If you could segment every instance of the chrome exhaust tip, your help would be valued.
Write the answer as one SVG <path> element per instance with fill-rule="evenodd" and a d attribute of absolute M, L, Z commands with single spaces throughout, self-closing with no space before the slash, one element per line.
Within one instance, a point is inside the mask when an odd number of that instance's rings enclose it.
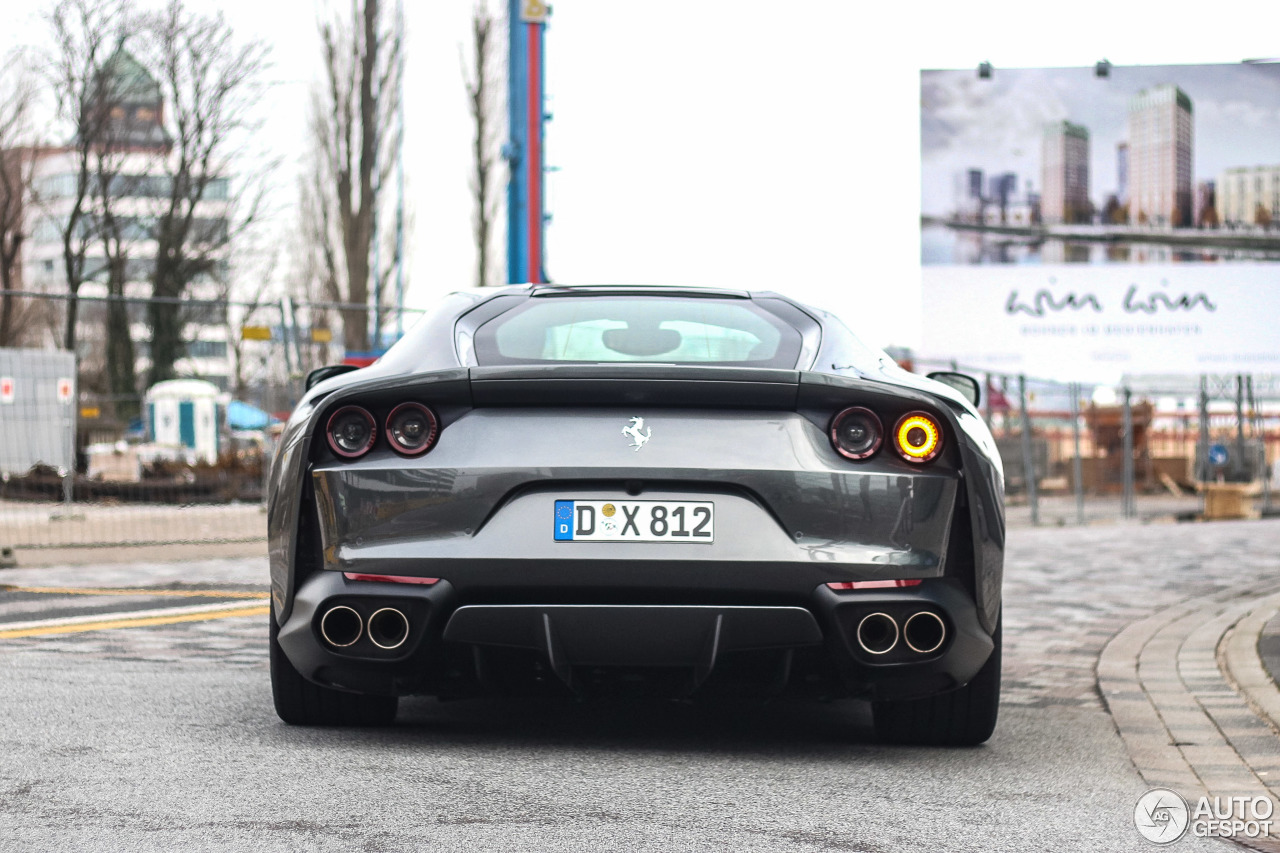
<path fill-rule="evenodd" d="M 914 653 L 927 654 L 937 651 L 943 644 L 946 638 L 946 626 L 941 617 L 930 611 L 920 611 L 909 617 L 903 625 L 903 640 Z"/>
<path fill-rule="evenodd" d="M 858 644 L 865 652 L 875 655 L 881 655 L 889 652 L 896 646 L 899 636 L 899 630 L 897 622 L 890 616 L 882 612 L 876 612 L 866 616 L 859 622 L 856 633 Z"/>
<path fill-rule="evenodd" d="M 358 612 L 352 608 L 344 605 L 340 605 L 331 608 L 325 612 L 320 621 L 320 632 L 324 640 L 330 645 L 336 648 L 344 648 L 353 645 L 360 637 L 364 627 L 362 618 Z"/>
<path fill-rule="evenodd" d="M 368 634 L 371 641 L 380 648 L 386 650 L 391 650 L 401 647 L 406 641 L 409 634 L 409 622 L 405 613 L 395 608 L 387 607 L 378 610 L 371 615 L 368 622 Z"/>

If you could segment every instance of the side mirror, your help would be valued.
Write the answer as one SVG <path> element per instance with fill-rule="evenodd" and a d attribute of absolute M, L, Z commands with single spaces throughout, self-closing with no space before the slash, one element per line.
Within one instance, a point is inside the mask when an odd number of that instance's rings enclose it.
<path fill-rule="evenodd" d="M 980 399 L 980 385 L 975 379 L 963 374 L 952 372 L 934 372 L 928 374 L 927 378 L 941 383 L 957 391 L 974 406 L 978 406 Z"/>
<path fill-rule="evenodd" d="M 327 379 L 359 369 L 356 365 L 340 364 L 342 365 L 328 365 L 317 368 L 309 372 L 305 381 L 305 391 L 311 390 L 314 386 Z"/>

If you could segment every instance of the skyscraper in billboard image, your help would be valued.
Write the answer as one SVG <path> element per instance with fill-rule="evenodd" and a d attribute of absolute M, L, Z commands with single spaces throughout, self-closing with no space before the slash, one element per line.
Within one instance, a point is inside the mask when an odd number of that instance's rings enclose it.
<path fill-rule="evenodd" d="M 1078 379 L 1112 379 L 1123 373 L 1280 370 L 1280 345 L 1263 317 L 1280 313 L 1280 64 L 1111 67 L 1107 77 L 1097 77 L 1093 68 L 998 69 L 986 80 L 971 69 L 924 71 L 921 77 L 921 209 L 925 355 L 955 359 L 976 367 Z"/>

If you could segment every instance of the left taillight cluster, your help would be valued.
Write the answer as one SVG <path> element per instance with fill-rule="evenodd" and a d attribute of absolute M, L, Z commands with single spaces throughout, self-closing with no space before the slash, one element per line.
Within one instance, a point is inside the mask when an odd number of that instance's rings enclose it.
<path fill-rule="evenodd" d="M 886 436 L 880 417 L 868 408 L 855 406 L 844 409 L 834 416 L 830 424 L 829 435 L 833 448 L 844 457 L 855 460 L 863 460 L 874 456 L 885 442 Z M 943 431 L 937 419 L 926 411 L 911 411 L 899 417 L 887 438 L 899 456 L 908 462 L 918 464 L 930 462 L 938 456 L 943 447 Z"/>
<path fill-rule="evenodd" d="M 386 416 L 382 431 L 387 444 L 401 456 L 412 457 L 424 454 L 434 446 L 440 434 L 438 418 L 430 408 L 417 402 L 405 402 L 394 407 Z M 361 406 L 348 405 L 335 410 L 330 416 L 325 429 L 328 446 L 338 456 L 347 459 L 361 458 L 377 444 L 379 423 L 373 414 Z"/>

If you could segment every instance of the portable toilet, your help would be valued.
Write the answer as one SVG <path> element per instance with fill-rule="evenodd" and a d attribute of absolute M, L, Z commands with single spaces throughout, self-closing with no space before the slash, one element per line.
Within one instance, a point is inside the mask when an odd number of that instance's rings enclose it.
<path fill-rule="evenodd" d="M 222 394 L 214 383 L 193 379 L 178 379 L 159 382 L 152 386 L 145 395 L 145 407 L 149 435 L 156 444 L 183 448 L 195 456 L 196 460 L 212 464 L 216 463 L 221 445 L 222 425 L 225 419 L 226 407 Z"/>

